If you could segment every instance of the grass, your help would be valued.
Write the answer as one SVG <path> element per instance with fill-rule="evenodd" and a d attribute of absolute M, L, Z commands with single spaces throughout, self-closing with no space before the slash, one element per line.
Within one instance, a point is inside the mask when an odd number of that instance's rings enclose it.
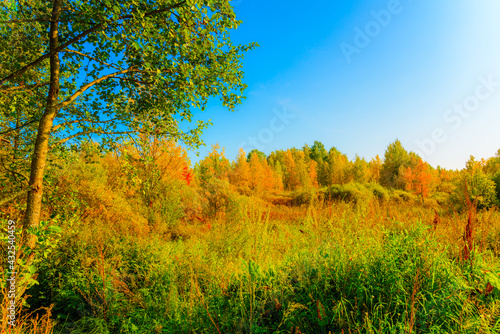
<path fill-rule="evenodd" d="M 37 276 L 20 282 L 19 290 L 26 299 L 18 298 L 19 326 L 10 331 L 16 333 L 299 333 L 500 333 L 500 213 L 495 209 L 481 211 L 474 215 L 450 211 L 442 207 L 415 200 L 406 192 L 391 192 L 381 186 L 353 184 L 255 197 L 235 193 L 228 184 L 215 183 L 206 191 L 197 191 L 195 187 L 159 187 L 143 201 L 136 190 L 113 172 L 108 173 L 95 163 L 87 171 L 85 166 L 68 175 L 49 196 L 43 224 L 35 232 L 39 237 Z M 4 299 L 2 329 L 8 332 Z M 21 267 L 26 278 L 31 269 Z"/>
<path fill-rule="evenodd" d="M 54 333 L 334 333 L 494 333 L 500 330 L 498 239 L 500 228 L 499 214 L 495 211 L 479 212 L 476 234 L 477 246 L 470 265 L 459 256 L 464 245 L 460 238 L 467 221 L 466 216 L 442 216 L 434 230 L 433 222 L 435 213 L 422 207 L 379 203 L 375 201 L 363 205 L 340 202 L 297 207 L 263 205 L 259 199 L 243 198 L 237 208 L 238 212 L 217 217 L 210 221 L 210 229 L 201 224 L 191 226 L 190 237 L 171 241 L 154 234 L 138 237 L 105 233 L 106 226 L 97 223 L 93 226 L 75 224 L 63 234 L 60 245 L 51 256 L 64 262 L 44 262 L 38 278 L 40 285 L 32 288 L 32 307 L 43 306 L 42 294 L 54 304 Z M 488 284 L 493 288 L 487 293 L 483 293 Z"/>

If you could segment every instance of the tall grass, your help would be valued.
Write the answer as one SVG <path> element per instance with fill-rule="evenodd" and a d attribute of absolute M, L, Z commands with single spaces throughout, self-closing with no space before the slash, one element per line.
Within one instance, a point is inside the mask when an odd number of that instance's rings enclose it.
<path fill-rule="evenodd" d="M 500 333 L 500 213 L 494 209 L 477 212 L 474 217 L 416 201 L 408 192 L 391 192 L 381 186 L 354 184 L 255 197 L 238 194 L 226 183 L 214 182 L 203 189 L 190 188 L 181 184 L 155 188 L 145 203 L 135 188 L 116 175 L 118 167 L 109 162 L 111 168 L 101 164 L 83 165 L 69 171 L 49 199 L 59 202 L 65 210 L 46 212 L 46 226 L 61 226 L 59 233 L 37 232 L 46 243 L 40 254 L 48 253 L 37 264 L 37 284 L 25 286 L 26 303 L 22 307 L 20 333 L 253 333 Z M 35 311 L 47 306 L 46 312 Z"/>
<path fill-rule="evenodd" d="M 459 255 L 463 248 L 455 242 L 462 236 L 467 219 L 466 215 L 442 216 L 438 225 L 432 225 L 436 213 L 422 207 L 368 202 L 363 205 L 340 202 L 293 207 L 265 205 L 261 200 L 243 196 L 232 201 L 226 214 L 210 220 L 210 229 L 203 223 L 192 225 L 189 238 L 172 241 L 154 233 L 141 237 L 101 233 L 106 227 L 97 222 L 94 230 L 78 223 L 66 232 L 54 258 L 64 258 L 64 262 L 45 263 L 39 292 L 51 289 L 56 323 L 55 333 L 330 333 L 429 333 L 458 332 L 462 333 L 493 332 L 500 331 L 499 270 L 497 243 L 500 229 L 499 214 L 493 211 L 478 213 L 477 244 L 473 266 L 466 266 Z"/>

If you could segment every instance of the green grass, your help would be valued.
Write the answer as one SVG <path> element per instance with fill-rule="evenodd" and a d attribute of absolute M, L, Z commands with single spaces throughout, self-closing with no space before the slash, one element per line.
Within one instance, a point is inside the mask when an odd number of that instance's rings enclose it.
<path fill-rule="evenodd" d="M 127 183 L 110 160 L 110 168 L 99 165 L 84 165 L 64 174 L 47 198 L 45 220 L 40 231 L 36 284 L 27 285 L 26 303 L 19 311 L 25 327 L 38 334 L 29 323 L 31 310 L 40 315 L 46 324 L 44 333 L 312 333 L 500 333 L 500 213 L 494 209 L 479 212 L 474 227 L 475 248 L 470 262 L 461 257 L 464 244 L 462 239 L 468 215 L 449 211 L 435 203 L 429 204 L 404 191 L 390 191 L 376 184 L 345 184 L 318 190 L 300 190 L 288 193 L 268 194 L 259 198 L 239 194 L 227 183 L 215 182 L 205 189 L 194 186 L 160 184 L 146 193 Z M 48 307 L 52 313 L 37 312 L 41 307 Z M 438 224 L 433 223 L 437 211 L 439 218 Z"/>
<path fill-rule="evenodd" d="M 294 207 L 265 207 L 259 199 L 241 198 L 231 213 L 210 221 L 210 228 L 193 224 L 190 237 L 169 241 L 153 233 L 141 238 L 110 233 L 101 235 L 103 227 L 96 223 L 94 229 L 83 224 L 74 224 L 71 232 L 66 233 L 52 257 L 63 261 L 45 262 L 40 271 L 39 284 L 32 289 L 32 306 L 42 306 L 41 294 L 56 304 L 53 310 L 58 323 L 54 333 L 218 333 L 391 333 L 494 333 L 500 331 L 500 307 L 498 254 L 484 245 L 476 253 L 472 264 L 461 262 L 458 256 L 460 247 L 446 241 L 461 229 L 452 225 L 464 217 L 452 217 L 435 231 L 427 218 L 429 214 L 424 208 L 389 205 L 372 202 L 363 205 L 341 202 L 325 205 Z M 482 293 L 488 283 L 495 287 L 489 295 Z M 486 219 L 498 219 L 498 213 L 485 213 Z M 288 216 L 296 217 L 290 220 L 272 219 Z"/>

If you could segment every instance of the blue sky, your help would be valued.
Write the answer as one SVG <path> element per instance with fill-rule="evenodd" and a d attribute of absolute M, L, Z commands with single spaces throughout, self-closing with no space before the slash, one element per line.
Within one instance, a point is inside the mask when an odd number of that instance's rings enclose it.
<path fill-rule="evenodd" d="M 462 169 L 471 154 L 480 159 L 493 156 L 500 147 L 500 21 L 500 3 L 496 0 L 467 0 L 311 1 L 234 0 L 233 4 L 238 18 L 244 22 L 232 35 L 233 42 L 244 44 L 255 41 L 261 46 L 245 55 L 244 66 L 247 98 L 233 114 L 213 100 L 205 112 L 195 114 L 198 119 L 211 119 L 214 125 L 205 130 L 203 136 L 206 146 L 198 150 L 202 158 L 217 141 L 224 148 L 229 159 L 235 159 L 240 146 L 247 151 L 256 148 L 267 154 L 274 150 L 301 146 L 320 140 L 328 149 L 334 146 L 352 159 L 357 154 L 369 160 L 377 154 L 382 157 L 387 146 L 398 138 L 407 150 L 415 151 L 432 165 L 455 169 Z M 201 159 L 189 152 L 193 162 Z"/>

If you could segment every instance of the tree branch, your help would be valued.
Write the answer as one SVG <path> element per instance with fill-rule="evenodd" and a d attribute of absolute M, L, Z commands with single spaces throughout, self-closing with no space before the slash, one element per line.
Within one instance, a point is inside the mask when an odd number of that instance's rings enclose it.
<path fill-rule="evenodd" d="M 99 123 L 106 123 L 111 122 L 116 120 L 116 118 L 114 118 L 114 119 L 102 121 L 96 121 L 88 119 L 77 120 L 71 121 L 64 123 L 59 124 L 55 126 L 52 130 L 52 132 L 55 132 L 61 128 L 68 125 L 83 122 L 87 122 L 96 124 Z"/>
<path fill-rule="evenodd" d="M 131 134 L 137 132 L 135 131 L 126 131 L 116 132 L 96 131 L 82 131 L 75 134 L 61 140 L 53 144 L 49 147 L 49 150 L 51 150 L 56 146 L 63 144 L 68 141 L 77 137 L 89 134 L 97 134 L 110 135 Z"/>
<path fill-rule="evenodd" d="M 140 71 L 134 68 L 130 68 L 128 69 L 124 70 L 107 75 L 104 76 L 93 81 L 82 87 L 72 95 L 64 101 L 55 106 L 57 107 L 55 108 L 60 109 L 65 107 L 68 105 L 78 98 L 82 93 L 91 87 L 109 78 L 122 74 L 129 73 L 127 72 Z"/>
<path fill-rule="evenodd" d="M 22 128 L 31 124 L 40 120 L 36 118 L 37 119 L 33 119 L 15 128 L 12 128 L 8 130 L 1 132 L 0 131 L 0 135 L 2 135 L 15 131 L 22 129 Z"/>
<path fill-rule="evenodd" d="M 113 68 L 117 70 L 123 70 L 111 64 L 106 63 L 100 60 L 83 53 L 75 50 L 65 49 L 61 51 L 64 52 L 74 53 L 87 58 L 93 60 L 109 67 Z"/>
<path fill-rule="evenodd" d="M 25 89 L 26 88 L 31 89 L 48 85 L 51 83 L 49 82 L 44 82 L 46 83 L 42 83 L 31 85 L 29 85 L 13 86 L 0 89 L 1 90 L 5 92 L 7 92 L 16 90 Z"/>
<path fill-rule="evenodd" d="M 7 203 L 17 198 L 22 195 L 22 194 L 26 192 L 26 189 L 22 189 L 10 196 L 2 199 L 1 201 L 0 199 L 0 207 L 1 207 Z"/>
<path fill-rule="evenodd" d="M 98 30 L 104 26 L 104 23 L 100 23 L 82 32 L 73 38 L 66 42 L 60 45 L 56 48 L 48 53 L 40 57 L 34 61 L 17 71 L 9 75 L 0 81 L 0 86 L 4 85 L 6 82 L 11 80 L 23 74 L 27 71 L 36 66 L 46 59 L 50 58 L 53 55 L 65 49 L 70 45 L 78 41 L 84 37 Z M 159 9 L 146 13 L 143 17 L 147 17 L 181 7 L 182 5 L 187 4 L 185 0 L 179 3 L 163 9 Z M 119 17 L 115 20 L 111 20 L 108 24 L 122 20 L 134 18 L 132 14 Z"/>

